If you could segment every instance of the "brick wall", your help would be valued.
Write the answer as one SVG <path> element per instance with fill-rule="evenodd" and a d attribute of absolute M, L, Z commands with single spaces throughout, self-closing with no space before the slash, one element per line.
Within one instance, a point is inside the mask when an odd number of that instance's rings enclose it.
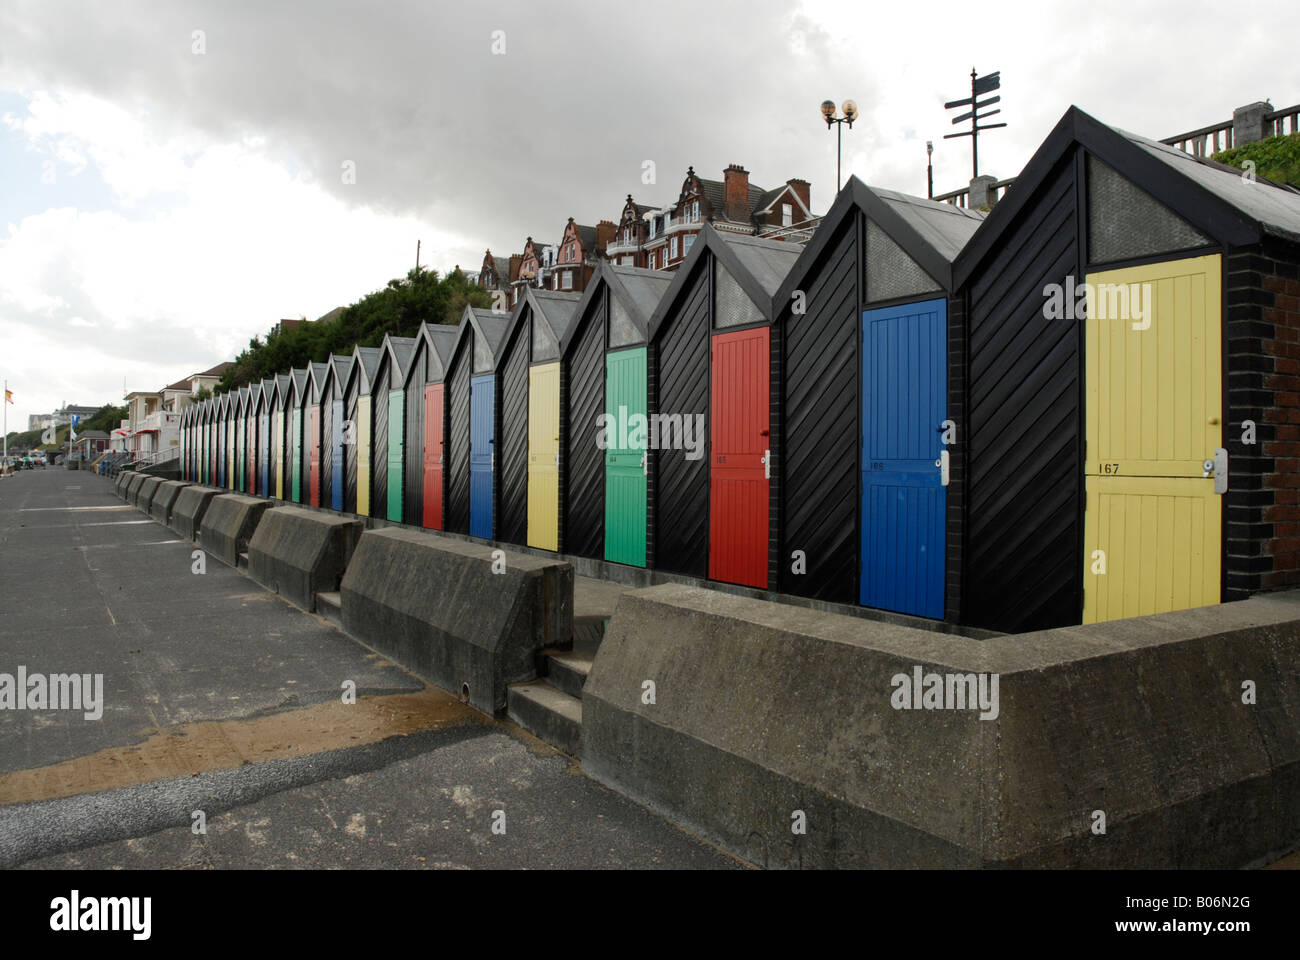
<path fill-rule="evenodd" d="M 1228 255 L 1225 268 L 1228 420 L 1224 437 L 1230 457 L 1230 479 L 1226 502 L 1226 561 L 1224 600 L 1241 599 L 1254 592 L 1300 584 L 1300 246 L 1271 240 L 1259 246 Z M 1248 419 L 1256 423 L 1255 444 L 1244 443 L 1244 424 Z"/>

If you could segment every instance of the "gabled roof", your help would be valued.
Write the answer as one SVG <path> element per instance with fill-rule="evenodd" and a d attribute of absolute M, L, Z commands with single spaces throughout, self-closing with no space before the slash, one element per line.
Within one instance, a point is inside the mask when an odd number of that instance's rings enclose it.
<path fill-rule="evenodd" d="M 770 212 L 778 199 L 788 192 L 797 208 L 805 213 L 809 217 L 813 216 L 812 212 L 803 201 L 797 191 L 793 189 L 789 183 L 785 183 L 776 188 L 766 191 L 759 200 L 753 211 L 754 217 Z"/>
<path fill-rule="evenodd" d="M 448 324 L 423 322 L 417 336 L 417 345 L 422 344 L 424 350 L 431 351 L 435 355 L 439 368 L 445 373 L 450 363 L 459 334 L 459 328 Z"/>
<path fill-rule="evenodd" d="M 288 374 L 278 374 L 275 378 L 277 398 L 282 409 L 285 407 L 292 394 L 292 377 Z"/>
<path fill-rule="evenodd" d="M 329 361 L 331 367 L 335 385 L 340 396 L 350 377 L 353 355 L 347 355 L 341 356 L 332 354 Z"/>
<path fill-rule="evenodd" d="M 861 212 L 878 226 L 945 290 L 953 290 L 952 272 L 954 260 L 986 219 L 983 214 L 953 205 L 869 186 L 852 175 L 823 219 L 815 236 L 801 251 L 798 261 L 780 286 L 774 299 L 774 304 L 784 304 L 835 239 L 842 223 Z"/>
<path fill-rule="evenodd" d="M 291 371 L 291 376 L 293 381 L 294 393 L 294 403 L 298 406 L 302 405 L 309 392 L 310 375 L 307 368 L 298 368 Z"/>
<path fill-rule="evenodd" d="M 529 303 L 536 317 L 546 323 L 552 333 L 557 344 L 561 342 L 571 325 L 582 297 L 580 293 L 570 293 L 533 288 L 529 288 L 520 304 Z M 522 312 L 516 307 L 516 313 Z"/>
<path fill-rule="evenodd" d="M 353 353 L 353 361 L 348 382 L 346 386 L 350 388 L 352 380 L 360 378 L 359 395 L 369 396 L 374 378 L 377 372 L 382 351 L 380 347 L 366 347 L 356 346 Z"/>
<path fill-rule="evenodd" d="M 229 368 L 234 365 L 232 361 L 226 361 L 218 364 L 202 372 L 192 375 L 192 378 L 203 377 L 213 377 L 218 378 Z"/>
<path fill-rule="evenodd" d="M 416 338 L 396 337 L 386 334 L 380 349 L 389 359 L 390 369 L 394 372 L 390 378 L 390 384 L 404 383 L 408 374 L 416 345 Z"/>
<path fill-rule="evenodd" d="M 687 294 L 695 280 L 695 273 L 705 261 L 705 252 L 710 250 L 755 304 L 769 323 L 773 320 L 773 298 L 804 250 L 800 245 L 748 236 L 723 235 L 706 223 L 688 255 L 672 277 L 671 285 L 662 297 L 649 322 L 649 338 L 654 337 L 679 300 Z"/>
<path fill-rule="evenodd" d="M 471 333 L 482 338 L 491 355 L 493 368 L 497 366 L 498 354 L 503 344 L 505 334 L 510 318 L 510 314 L 499 314 L 491 310 L 471 307 L 467 305 L 464 310 L 461 322 L 457 329 L 457 335 L 452 352 L 453 356 L 461 350 L 461 345 Z"/>
<path fill-rule="evenodd" d="M 312 388 L 311 400 L 319 402 L 329 374 L 329 364 L 320 362 L 310 362 L 308 366 Z"/>
<path fill-rule="evenodd" d="M 164 387 L 162 391 L 180 391 L 189 392 L 191 388 L 191 384 L 190 380 L 186 379 Z"/>
<path fill-rule="evenodd" d="M 502 356 L 509 352 L 519 340 L 519 332 L 522 328 L 526 305 L 538 322 L 544 323 L 551 332 L 557 345 L 561 343 L 575 316 L 582 294 L 570 293 L 528 287 L 508 318 L 501 349 Z"/>
<path fill-rule="evenodd" d="M 275 382 L 273 378 L 264 378 L 258 386 L 257 397 L 259 407 L 269 407 L 272 398 L 275 391 Z"/>
<path fill-rule="evenodd" d="M 574 310 L 567 329 L 560 341 L 561 356 L 565 356 L 578 335 L 580 323 L 605 288 L 609 289 L 611 296 L 618 299 L 645 340 L 649 340 L 649 326 L 652 315 L 673 282 L 673 276 L 660 271 L 617 265 L 603 260 L 597 267 Z"/>
<path fill-rule="evenodd" d="M 1250 246 L 1269 234 L 1300 244 L 1300 192 L 1262 179 L 1249 183 L 1239 171 L 1104 124 L 1078 108 L 1071 105 L 954 263 L 954 284 L 963 285 L 997 241 L 1034 200 L 1061 160 L 1079 145 L 1203 233 L 1229 246 Z"/>

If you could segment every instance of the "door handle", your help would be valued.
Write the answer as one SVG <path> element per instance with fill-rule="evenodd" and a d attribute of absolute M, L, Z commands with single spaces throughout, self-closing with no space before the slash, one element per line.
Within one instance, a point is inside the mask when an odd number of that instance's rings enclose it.
<path fill-rule="evenodd" d="M 940 452 L 940 455 L 934 464 L 940 469 L 940 478 L 941 486 L 947 487 L 950 482 L 950 460 L 949 451 L 945 449 Z"/>
<path fill-rule="evenodd" d="M 648 476 L 648 453 L 643 453 L 642 455 L 640 464 L 643 470 L 643 476 Z"/>
<path fill-rule="evenodd" d="M 771 479 L 771 453 L 770 449 L 766 449 L 762 458 L 761 461 L 764 466 L 765 479 Z"/>

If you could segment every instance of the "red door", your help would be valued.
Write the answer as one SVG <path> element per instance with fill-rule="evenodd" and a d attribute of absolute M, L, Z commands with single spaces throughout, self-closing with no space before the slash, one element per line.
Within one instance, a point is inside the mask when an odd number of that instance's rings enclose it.
<path fill-rule="evenodd" d="M 423 524 L 426 528 L 443 529 L 443 406 L 444 384 L 430 384 L 425 386 L 423 500 L 424 507 Z"/>
<path fill-rule="evenodd" d="M 320 406 L 310 406 L 308 423 L 309 437 L 309 504 L 313 506 L 320 506 Z"/>
<path fill-rule="evenodd" d="M 768 583 L 769 483 L 770 442 L 769 433 L 770 377 L 768 327 L 757 327 L 712 337 L 711 392 L 710 549 L 709 578 L 766 589 Z"/>

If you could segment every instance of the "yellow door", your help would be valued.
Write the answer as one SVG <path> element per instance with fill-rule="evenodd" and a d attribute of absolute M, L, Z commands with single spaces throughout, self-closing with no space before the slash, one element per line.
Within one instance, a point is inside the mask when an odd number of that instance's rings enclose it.
<path fill-rule="evenodd" d="M 1214 255 L 1089 274 L 1085 344 L 1085 438 L 1084 623 L 1090 623 L 1220 603 L 1221 503 L 1207 460 L 1213 462 L 1222 443 L 1221 257 Z"/>
<path fill-rule="evenodd" d="M 357 420 L 354 436 L 357 446 L 357 516 L 369 516 L 370 511 L 371 421 L 371 398 L 367 396 L 358 396 Z"/>
<path fill-rule="evenodd" d="M 559 440 L 559 390 L 560 364 L 556 362 L 530 367 L 527 541 L 529 546 L 554 551 L 558 549 L 558 462 Z"/>
<path fill-rule="evenodd" d="M 284 415 L 282 411 L 277 411 L 274 416 L 275 461 L 276 465 L 275 482 L 275 499 L 284 500 L 283 492 L 284 464 Z"/>

